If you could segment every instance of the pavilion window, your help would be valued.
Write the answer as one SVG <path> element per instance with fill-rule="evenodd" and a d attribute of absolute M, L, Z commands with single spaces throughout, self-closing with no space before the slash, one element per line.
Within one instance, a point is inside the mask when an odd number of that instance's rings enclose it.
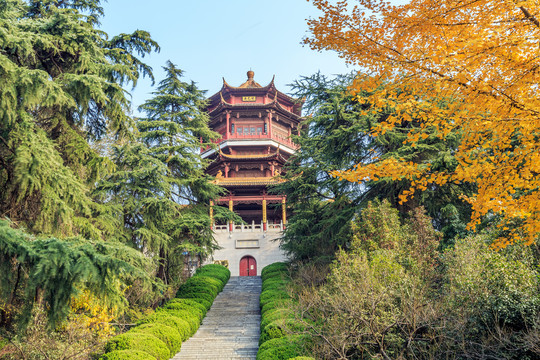
<path fill-rule="evenodd" d="M 243 133 L 243 128 L 242 127 L 238 127 L 237 130 L 238 135 L 242 135 Z"/>
<path fill-rule="evenodd" d="M 262 127 L 258 127 L 257 130 L 257 135 L 261 135 L 262 133 Z"/>

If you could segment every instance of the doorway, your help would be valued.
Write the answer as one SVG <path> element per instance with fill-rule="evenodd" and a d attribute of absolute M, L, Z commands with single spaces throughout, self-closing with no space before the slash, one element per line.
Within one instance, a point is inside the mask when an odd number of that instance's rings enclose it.
<path fill-rule="evenodd" d="M 240 261 L 240 276 L 257 276 L 257 269 L 256 260 L 251 256 L 244 256 Z"/>

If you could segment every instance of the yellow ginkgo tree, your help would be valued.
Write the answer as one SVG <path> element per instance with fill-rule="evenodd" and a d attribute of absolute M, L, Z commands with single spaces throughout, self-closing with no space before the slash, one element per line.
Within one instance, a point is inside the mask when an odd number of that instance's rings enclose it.
<path fill-rule="evenodd" d="M 426 136 L 425 131 L 436 131 L 442 139 L 452 132 L 459 131 L 463 139 L 454 154 L 460 165 L 452 172 L 433 171 L 430 163 L 410 163 L 398 158 L 381 160 L 374 158 L 372 162 L 359 164 L 354 168 L 334 175 L 346 180 L 360 182 L 377 178 L 410 179 L 413 186 L 402 194 L 402 202 L 433 184 L 470 182 L 478 185 L 475 196 L 464 198 L 474 207 L 470 227 L 477 225 L 482 217 L 491 214 L 501 216 L 501 237 L 493 246 L 499 249 L 517 241 L 529 244 L 537 241 L 540 230 L 540 1 L 480 0 L 411 0 L 402 6 L 379 0 L 338 1 L 310 0 L 322 13 L 321 17 L 308 20 L 312 35 L 304 41 L 315 50 L 334 50 L 349 63 L 362 67 L 367 76 L 353 85 L 352 92 L 377 89 L 377 96 L 370 98 L 373 105 L 394 107 L 396 113 L 374 129 L 375 137 L 411 117 L 422 119 L 422 128 L 408 133 L 408 140 L 413 146 L 417 140 Z"/>

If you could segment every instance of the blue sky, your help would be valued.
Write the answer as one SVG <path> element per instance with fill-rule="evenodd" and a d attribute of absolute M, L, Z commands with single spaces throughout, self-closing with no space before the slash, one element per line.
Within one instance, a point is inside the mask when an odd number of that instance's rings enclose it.
<path fill-rule="evenodd" d="M 137 29 L 148 30 L 161 47 L 161 52 L 145 58 L 145 62 L 152 66 L 157 82 L 162 78 L 161 66 L 169 59 L 185 71 L 185 80 L 195 80 L 201 89 L 208 90 L 207 96 L 219 91 L 224 76 L 230 85 L 237 86 L 246 81 L 246 72 L 251 68 L 255 73 L 255 80 L 264 86 L 276 75 L 275 82 L 279 90 L 289 93 L 289 84 L 303 75 L 308 76 L 320 70 L 324 74 L 330 75 L 350 72 L 354 69 L 347 66 L 335 53 L 314 51 L 301 44 L 302 40 L 308 33 L 306 18 L 318 16 L 318 12 L 311 3 L 303 0 L 274 0 L 270 1 L 250 0 L 153 0 L 111 0 L 104 4 L 105 13 L 100 27 L 111 36 L 124 32 L 128 33 Z M 149 80 L 143 78 L 132 92 L 134 106 L 140 105 L 154 91 Z"/>

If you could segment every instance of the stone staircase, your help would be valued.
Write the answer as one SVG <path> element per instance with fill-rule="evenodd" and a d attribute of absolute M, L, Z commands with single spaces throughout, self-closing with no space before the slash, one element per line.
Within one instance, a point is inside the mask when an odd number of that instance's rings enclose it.
<path fill-rule="evenodd" d="M 255 277 L 231 277 L 221 293 L 216 298 L 212 306 L 195 335 L 182 344 L 181 351 L 174 356 L 172 360 L 233 359 L 256 359 L 260 330 L 260 318 L 259 299 L 262 283 L 261 276 Z"/>

